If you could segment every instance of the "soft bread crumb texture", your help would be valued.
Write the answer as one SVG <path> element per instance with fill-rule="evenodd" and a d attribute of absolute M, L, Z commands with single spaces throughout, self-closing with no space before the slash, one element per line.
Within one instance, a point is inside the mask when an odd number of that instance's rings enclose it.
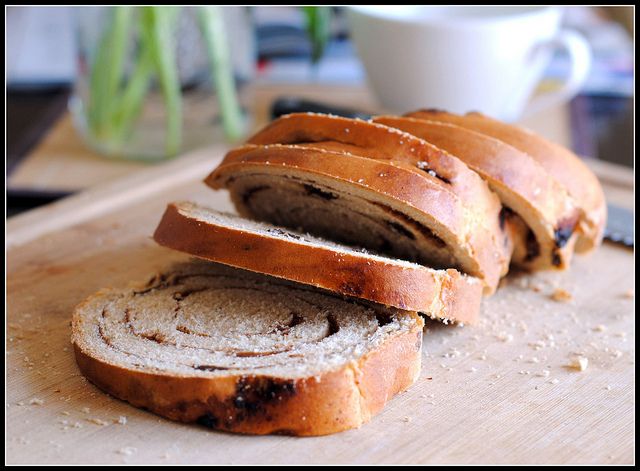
<path fill-rule="evenodd" d="M 556 288 L 552 293 L 551 295 L 551 299 L 558 302 L 570 302 L 574 299 L 573 298 L 572 294 L 568 291 L 564 289 L 560 288 Z"/>

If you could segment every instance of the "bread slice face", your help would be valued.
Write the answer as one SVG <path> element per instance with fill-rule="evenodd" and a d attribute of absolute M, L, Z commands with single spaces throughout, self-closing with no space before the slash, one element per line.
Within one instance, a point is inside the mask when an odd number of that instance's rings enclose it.
<path fill-rule="evenodd" d="M 580 217 L 576 228 L 578 236 L 575 246 L 576 252 L 585 252 L 593 249 L 601 243 L 606 221 L 606 205 L 602 188 L 596 176 L 577 156 L 567 149 L 549 141 L 521 127 L 501 122 L 477 112 L 472 112 L 462 116 L 438 110 L 419 110 L 405 115 L 411 117 L 449 123 L 493 137 L 525 153 L 538 162 L 552 178 L 562 185 L 573 200 L 573 204 L 580 209 Z"/>
<path fill-rule="evenodd" d="M 401 260 L 375 255 L 362 250 L 268 224 L 248 220 L 187 202 L 169 204 L 154 234 L 154 240 L 163 246 L 204 259 L 316 287 L 336 293 L 406 310 L 417 311 L 444 322 L 474 323 L 477 319 L 482 293 L 481 281 L 452 269 L 438 270 Z"/>
<path fill-rule="evenodd" d="M 419 137 L 455 155 L 483 178 L 500 198 L 504 206 L 505 224 L 510 224 L 515 216 L 521 218 L 525 223 L 515 222 L 513 264 L 529 270 L 542 269 L 565 269 L 569 265 L 577 237 L 575 229 L 580 216 L 579 210 L 573 203 L 565 188 L 549 175 L 544 167 L 529 155 L 493 137 L 452 124 L 420 118 L 389 116 L 378 116 L 374 121 L 403 130 Z"/>
<path fill-rule="evenodd" d="M 483 280 L 486 292 L 492 293 L 508 264 L 509 239 L 500 234 L 500 247 L 496 246 L 496 234 L 485 226 L 490 219 L 495 218 L 495 226 L 499 225 L 499 206 L 495 208 L 495 214 L 479 213 L 469 206 L 439 179 L 407 163 L 366 158 L 348 153 L 303 145 L 276 145 L 263 146 L 248 145 L 231 151 L 205 181 L 213 189 L 227 188 L 239 213 L 243 216 L 305 231 L 322 237 L 438 268 L 454 268 Z"/>
<path fill-rule="evenodd" d="M 207 262 L 196 261 L 175 266 L 139 287 L 104 290 L 88 298 L 75 309 L 72 322 L 72 340 L 79 369 L 92 383 L 115 397 L 173 420 L 185 422 L 197 422 L 218 430 L 250 434 L 323 435 L 361 426 L 380 410 L 390 397 L 409 387 L 417 378 L 420 368 L 423 321 L 416 313 L 360 303 L 324 294 L 319 291 Z"/>
<path fill-rule="evenodd" d="M 416 168 L 419 173 L 428 175 L 440 181 L 442 188 L 452 192 L 460 198 L 463 204 L 473 212 L 484 216 L 477 221 L 476 231 L 488 231 L 494 238 L 495 250 L 503 254 L 500 261 L 502 273 L 507 274 L 510 253 L 503 244 L 497 216 L 501 208 L 500 201 L 479 176 L 453 155 L 413 135 L 379 123 L 316 113 L 296 113 L 283 116 L 275 120 L 249 139 L 247 143 L 258 145 L 283 144 L 297 144 L 325 149 L 383 161 L 402 162 Z"/>

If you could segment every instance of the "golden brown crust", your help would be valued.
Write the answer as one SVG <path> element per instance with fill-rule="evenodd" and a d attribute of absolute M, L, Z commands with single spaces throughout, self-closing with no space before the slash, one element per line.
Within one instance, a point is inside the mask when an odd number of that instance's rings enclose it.
<path fill-rule="evenodd" d="M 478 280 L 464 276 L 455 270 L 434 270 L 418 266 L 413 267 L 389 264 L 369 258 L 318 246 L 304 245 L 292 239 L 269 237 L 233 228 L 200 221 L 184 214 L 176 204 L 169 204 L 154 234 L 154 240 L 161 245 L 212 261 L 321 288 L 344 295 L 351 296 L 406 310 L 424 312 L 433 317 L 467 323 L 474 323 L 477 319 L 482 293 L 482 287 Z"/>
<path fill-rule="evenodd" d="M 566 268 L 570 261 L 576 236 L 574 230 L 579 218 L 579 212 L 566 190 L 551 177 L 544 168 L 527 154 L 495 138 L 452 124 L 420 118 L 381 116 L 373 120 L 403 130 L 426 140 L 458 157 L 483 177 L 500 197 L 504 205 L 521 216 L 529 226 L 518 233 L 515 243 L 520 245 L 514 254 L 521 257 L 512 259 L 512 263 L 527 269 Z M 540 249 L 537 254 L 527 254 L 526 246 L 529 229 L 533 231 Z"/>
<path fill-rule="evenodd" d="M 591 250 L 600 244 L 606 222 L 606 205 L 602 188 L 596 176 L 578 157 L 567 149 L 551 142 L 525 129 L 495 120 L 476 112 L 461 116 L 437 110 L 421 110 L 405 115 L 410 117 L 423 118 L 450 123 L 488 135 L 506 143 L 529 155 L 544 167 L 551 177 L 564 186 L 582 212 L 578 228 L 579 234 L 575 249 L 579 252 Z"/>
<path fill-rule="evenodd" d="M 414 313 L 417 321 L 410 331 L 392 337 L 377 349 L 337 371 L 328 371 L 320 376 L 301 379 L 276 378 L 265 376 L 241 376 L 193 377 L 142 371 L 101 361 L 74 343 L 76 360 L 82 374 L 97 386 L 115 397 L 170 419 L 183 422 L 196 422 L 215 429 L 232 432 L 250 434 L 324 435 L 358 427 L 365 423 L 382 408 L 389 398 L 409 387 L 417 378 L 420 370 L 423 321 Z M 79 321 L 76 310 L 74 325 Z"/>
<path fill-rule="evenodd" d="M 500 277 L 507 271 L 509 246 L 501 245 L 504 238 L 500 237 L 500 247 L 496 247 L 493 231 L 484 228 L 481 222 L 495 220 L 495 225 L 499 226 L 499 206 L 494 214 L 486 213 L 479 215 L 464 207 L 465 203 L 452 192 L 442 187 L 442 182 L 430 175 L 424 175 L 413 166 L 400 162 L 387 162 L 316 148 L 283 145 L 255 146 L 248 145 L 229 152 L 223 161 L 204 182 L 216 189 L 223 188 L 241 173 L 267 171 L 274 174 L 282 174 L 284 179 L 294 170 L 348 184 L 351 188 L 369 191 L 371 195 L 397 203 L 394 209 L 408 215 L 416 220 L 428 220 L 435 233 L 454 250 L 461 250 L 473 265 L 463 261 L 465 272 L 483 279 L 490 293 L 494 291 Z"/>
<path fill-rule="evenodd" d="M 297 113 L 283 116 L 272 122 L 248 140 L 249 144 L 261 145 L 278 144 L 304 144 L 378 160 L 387 160 L 406 163 L 418 168 L 422 171 L 431 173 L 443 182 L 447 187 L 461 198 L 465 205 L 481 213 L 490 215 L 500 210 L 500 202 L 481 178 L 458 159 L 445 151 L 411 134 L 378 123 L 329 115 L 312 113 Z M 490 218 L 488 228 L 498 235 L 499 229 Z"/>

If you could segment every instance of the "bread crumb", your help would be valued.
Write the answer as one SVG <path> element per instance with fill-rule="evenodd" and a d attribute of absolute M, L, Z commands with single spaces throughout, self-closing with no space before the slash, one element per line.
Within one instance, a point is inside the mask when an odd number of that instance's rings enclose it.
<path fill-rule="evenodd" d="M 473 367 L 471 367 L 468 371 L 472 373 L 477 372 L 477 368 Z"/>
<path fill-rule="evenodd" d="M 67 416 L 71 415 L 70 414 L 70 412 L 66 411 L 62 411 L 61 414 Z"/>
<path fill-rule="evenodd" d="M 443 357 L 448 358 L 453 358 L 457 357 L 461 355 L 461 352 L 454 348 L 449 352 L 447 352 L 442 355 Z"/>
<path fill-rule="evenodd" d="M 33 397 L 29 402 L 30 405 L 42 405 L 44 404 L 44 400 L 37 398 Z"/>
<path fill-rule="evenodd" d="M 605 389 L 609 391 L 610 390 L 612 389 L 610 385 L 607 385 L 606 384 Z"/>
<path fill-rule="evenodd" d="M 601 324 L 597 325 L 592 328 L 593 331 L 602 332 L 607 330 L 606 326 Z"/>
<path fill-rule="evenodd" d="M 574 358 L 567 366 L 570 368 L 580 371 L 584 371 L 587 369 L 588 365 L 588 358 L 581 356 Z"/>
<path fill-rule="evenodd" d="M 539 350 L 545 347 L 546 347 L 546 343 L 543 341 L 539 340 L 535 342 L 530 342 L 528 345 L 532 347 L 536 350 Z"/>
<path fill-rule="evenodd" d="M 634 298 L 634 289 L 630 289 L 626 291 L 623 296 L 629 299 Z"/>
<path fill-rule="evenodd" d="M 570 292 L 567 291 L 561 288 L 556 288 L 552 293 L 550 296 L 554 301 L 561 302 L 569 302 L 573 300 L 573 297 Z"/>
<path fill-rule="evenodd" d="M 86 414 L 90 413 L 90 408 L 88 407 L 83 407 L 81 411 Z"/>
<path fill-rule="evenodd" d="M 550 371 L 545 369 L 539 373 L 535 376 L 541 377 L 545 377 L 545 378 L 550 376 Z"/>
<path fill-rule="evenodd" d="M 549 381 L 548 382 L 552 384 L 558 384 L 559 382 L 560 381 L 556 378 L 553 379 Z"/>
<path fill-rule="evenodd" d="M 90 419 L 85 419 L 89 422 L 100 426 L 104 426 L 109 425 L 109 423 L 101 419 L 97 418 L 88 418 Z"/>
<path fill-rule="evenodd" d="M 529 360 L 529 362 L 534 363 L 536 364 L 540 362 L 540 360 L 536 357 L 535 356 L 533 357 Z"/>
<path fill-rule="evenodd" d="M 479 359 L 484 361 L 485 359 L 486 361 L 487 357 L 485 354 L 483 354 L 478 357 Z"/>
<path fill-rule="evenodd" d="M 411 422 L 411 417 L 407 416 L 406 416 L 401 419 L 405 422 Z"/>
<path fill-rule="evenodd" d="M 500 332 L 497 336 L 497 338 L 503 342 L 511 342 L 513 339 L 513 335 L 505 332 Z"/>
<path fill-rule="evenodd" d="M 119 423 L 117 424 L 125 425 L 127 422 L 127 417 L 125 416 L 119 416 L 117 420 L 114 421 L 114 423 Z"/>
<path fill-rule="evenodd" d="M 130 456 L 136 453 L 137 452 L 137 448 L 133 447 L 123 447 L 116 452 L 118 453 L 126 456 Z"/>

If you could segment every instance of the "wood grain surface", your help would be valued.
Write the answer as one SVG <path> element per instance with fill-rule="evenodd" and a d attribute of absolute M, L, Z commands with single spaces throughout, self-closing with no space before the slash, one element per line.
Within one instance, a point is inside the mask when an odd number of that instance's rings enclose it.
<path fill-rule="evenodd" d="M 318 438 L 236 436 L 193 426 L 173 423 L 108 396 L 83 379 L 76 366 L 70 343 L 70 318 L 74 306 L 101 287 L 123 286 L 146 277 L 183 256 L 155 245 L 150 237 L 168 201 L 188 199 L 223 210 L 231 208 L 226 193 L 210 191 L 200 181 L 222 156 L 222 149 L 209 149 L 131 176 L 8 220 L 7 258 L 7 463 L 561 463 L 633 463 L 635 440 L 634 263 L 632 251 L 608 243 L 591 255 L 577 256 L 571 270 L 561 273 L 511 274 L 496 295 L 483 301 L 482 320 L 478 326 L 453 327 L 430 323 L 425 336 L 422 373 L 416 385 L 391 401 L 382 413 L 360 429 Z M 607 196 L 626 206 L 634 205 L 630 174 L 607 168 L 604 180 Z M 588 359 L 588 368 L 581 372 L 569 366 L 578 355 Z M 570 294 L 566 302 L 552 300 L 552 294 L 560 288 Z"/>

